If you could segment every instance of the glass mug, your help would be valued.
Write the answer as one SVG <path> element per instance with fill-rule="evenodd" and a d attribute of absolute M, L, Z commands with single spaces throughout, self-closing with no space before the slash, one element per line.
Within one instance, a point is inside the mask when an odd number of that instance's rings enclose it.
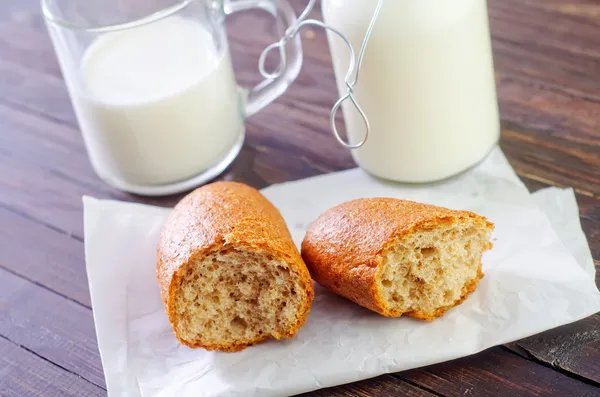
<path fill-rule="evenodd" d="M 298 75 L 303 60 L 299 36 L 290 41 L 286 50 L 287 61 L 278 78 L 264 81 L 248 91 L 247 97 L 238 89 L 232 67 L 224 23 L 226 15 L 259 7 L 274 16 L 280 33 L 295 22 L 296 17 L 290 4 L 284 0 L 42 0 L 42 8 L 93 168 L 101 179 L 120 190 L 146 195 L 163 195 L 184 191 L 206 182 L 220 174 L 235 158 L 244 144 L 244 119 L 260 110 L 283 93 Z"/>

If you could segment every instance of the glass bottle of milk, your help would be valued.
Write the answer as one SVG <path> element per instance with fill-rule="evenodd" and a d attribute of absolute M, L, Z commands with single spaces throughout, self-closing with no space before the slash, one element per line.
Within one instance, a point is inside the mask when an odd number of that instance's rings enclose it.
<path fill-rule="evenodd" d="M 301 67 L 302 56 L 299 38 L 289 42 L 288 61 L 278 78 L 266 80 L 250 90 L 245 101 L 237 86 L 229 51 L 224 21 L 229 14 L 253 8 L 268 10 L 278 21 L 277 25 L 281 33 L 295 21 L 295 14 L 287 0 L 149 0 L 42 0 L 42 7 L 93 168 L 104 181 L 122 190 L 147 195 L 170 194 L 186 190 L 214 178 L 230 164 L 240 151 L 244 138 L 244 120 L 283 93 L 296 77 Z"/>
<path fill-rule="evenodd" d="M 371 131 L 365 145 L 352 151 L 354 159 L 363 169 L 382 178 L 406 182 L 425 182 L 439 180 L 463 171 L 481 160 L 499 140 L 500 128 L 486 0 L 384 0 L 382 7 L 367 47 L 361 68 L 359 81 L 354 90 L 355 97 L 365 112 L 371 125 Z M 360 47 L 377 2 L 373 0 L 322 0 L 324 21 L 347 36 L 355 49 Z M 341 39 L 329 32 L 328 37 L 339 94 L 346 93 L 344 78 L 348 68 L 348 50 Z M 346 129 L 351 143 L 362 141 L 365 131 L 364 122 L 348 100 L 343 105 Z"/>

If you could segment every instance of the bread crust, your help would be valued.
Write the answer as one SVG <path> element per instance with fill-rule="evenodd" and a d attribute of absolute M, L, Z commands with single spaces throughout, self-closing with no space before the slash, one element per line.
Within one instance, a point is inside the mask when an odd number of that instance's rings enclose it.
<path fill-rule="evenodd" d="M 309 227 L 302 244 L 302 256 L 314 280 L 326 288 L 384 316 L 397 317 L 403 314 L 425 320 L 432 320 L 459 303 L 472 291 L 483 274 L 480 267 L 477 278 L 463 288 L 462 297 L 451 306 L 439 309 L 432 315 L 421 312 L 397 312 L 387 308 L 377 282 L 386 250 L 400 240 L 412 233 L 432 229 L 444 224 L 465 223 L 492 229 L 493 225 L 484 217 L 468 211 L 458 211 L 411 201 L 388 198 L 370 198 L 349 201 L 332 208 L 322 214 Z M 491 248 L 491 242 L 486 248 Z"/>
<path fill-rule="evenodd" d="M 261 194 L 255 189 L 244 184 L 233 182 L 216 182 L 196 189 L 181 200 L 175 207 L 164 223 L 157 247 L 157 261 L 156 268 L 161 297 L 169 320 L 177 338 L 181 343 L 193 348 L 201 347 L 209 350 L 238 351 L 268 339 L 268 334 L 251 341 L 222 345 L 207 345 L 200 342 L 191 343 L 182 339 L 176 330 L 177 317 L 172 304 L 174 300 L 180 277 L 179 270 L 189 263 L 197 260 L 211 253 L 234 248 L 270 255 L 286 262 L 293 273 L 299 277 L 306 291 L 304 312 L 299 314 L 299 320 L 295 326 L 282 335 L 275 335 L 276 339 L 293 337 L 306 320 L 314 295 L 314 291 L 310 275 L 292 239 L 284 220 L 278 210 Z"/>

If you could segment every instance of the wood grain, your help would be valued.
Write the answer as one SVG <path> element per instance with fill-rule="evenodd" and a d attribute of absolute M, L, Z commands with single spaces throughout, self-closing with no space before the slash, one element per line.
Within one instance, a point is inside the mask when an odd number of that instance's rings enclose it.
<path fill-rule="evenodd" d="M 543 177 L 554 184 L 573 186 L 596 195 L 600 194 L 600 90 L 600 82 L 597 78 L 600 72 L 600 52 L 595 38 L 600 27 L 600 20 L 597 13 L 600 6 L 592 1 L 490 0 L 490 15 L 502 119 L 506 128 L 503 134 L 503 148 L 518 170 Z"/>
<path fill-rule="evenodd" d="M 399 373 L 394 375 L 426 389 L 447 397 L 460 396 L 476 396 L 480 397 L 505 396 L 568 396 L 575 392 L 578 397 L 598 397 L 598 387 L 567 376 L 531 361 L 524 360 L 518 355 L 500 348 L 492 348 L 476 355 L 424 368 Z"/>
<path fill-rule="evenodd" d="M 387 397 L 391 396 L 414 397 L 433 397 L 438 395 L 413 385 L 405 382 L 398 382 L 398 379 L 390 375 L 387 375 L 337 387 L 327 388 L 296 396 L 299 397 L 352 397 L 356 396 L 369 397 Z"/>
<path fill-rule="evenodd" d="M 0 396 L 7 397 L 33 397 L 44 396 L 83 397 L 106 396 L 105 390 L 87 381 L 76 374 L 70 372 L 5 339 L 0 336 Z"/>
<path fill-rule="evenodd" d="M 30 219 L 28 217 L 7 209 L 0 204 L 0 224 L 12 226 L 8 228 L 0 228 L 0 267 L 18 276 L 41 286 L 89 308 L 91 307 L 81 240 L 58 230 Z M 32 249 L 32 240 L 31 236 L 35 236 L 36 249 Z"/>
<path fill-rule="evenodd" d="M 600 388 L 600 348 L 600 315 L 598 314 L 581 321 L 551 330 L 539 335 L 531 337 L 512 343 L 507 346 L 511 350 L 520 354 L 527 358 L 531 358 L 567 373 L 576 375 L 594 383 Z"/>
<path fill-rule="evenodd" d="M 97 346 L 92 315 L 90 310 L 1 269 L 0 270 L 0 335 L 14 343 L 68 371 L 76 374 L 99 387 L 104 388 L 104 378 Z"/>

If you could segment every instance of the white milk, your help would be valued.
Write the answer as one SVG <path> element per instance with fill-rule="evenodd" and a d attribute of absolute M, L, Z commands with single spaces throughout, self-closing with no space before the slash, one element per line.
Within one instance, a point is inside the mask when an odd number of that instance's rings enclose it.
<path fill-rule="evenodd" d="M 385 0 L 367 48 L 355 92 L 357 100 L 366 112 L 373 129 L 365 145 L 352 153 L 356 162 L 367 171 L 387 179 L 410 182 L 423 182 L 441 179 L 460 172 L 482 159 L 499 139 L 499 120 L 486 4 L 486 0 Z M 322 0 L 325 22 L 340 30 L 349 37 L 357 55 L 376 4 L 376 0 Z M 329 33 L 329 39 L 339 93 L 346 93 L 344 79 L 348 66 L 348 51 L 342 40 Z M 361 141 L 365 128 L 362 120 L 346 101 L 343 108 L 346 127 L 352 142 Z"/>
<path fill-rule="evenodd" d="M 72 90 L 73 101 L 92 163 L 98 173 L 103 179 L 141 185 L 170 183 L 193 176 L 219 162 L 242 136 L 243 122 L 235 81 L 227 48 L 217 50 L 209 33 L 198 23 L 177 16 L 173 16 L 150 24 L 105 35 L 96 40 L 86 51 L 81 64 L 82 89 Z"/>

